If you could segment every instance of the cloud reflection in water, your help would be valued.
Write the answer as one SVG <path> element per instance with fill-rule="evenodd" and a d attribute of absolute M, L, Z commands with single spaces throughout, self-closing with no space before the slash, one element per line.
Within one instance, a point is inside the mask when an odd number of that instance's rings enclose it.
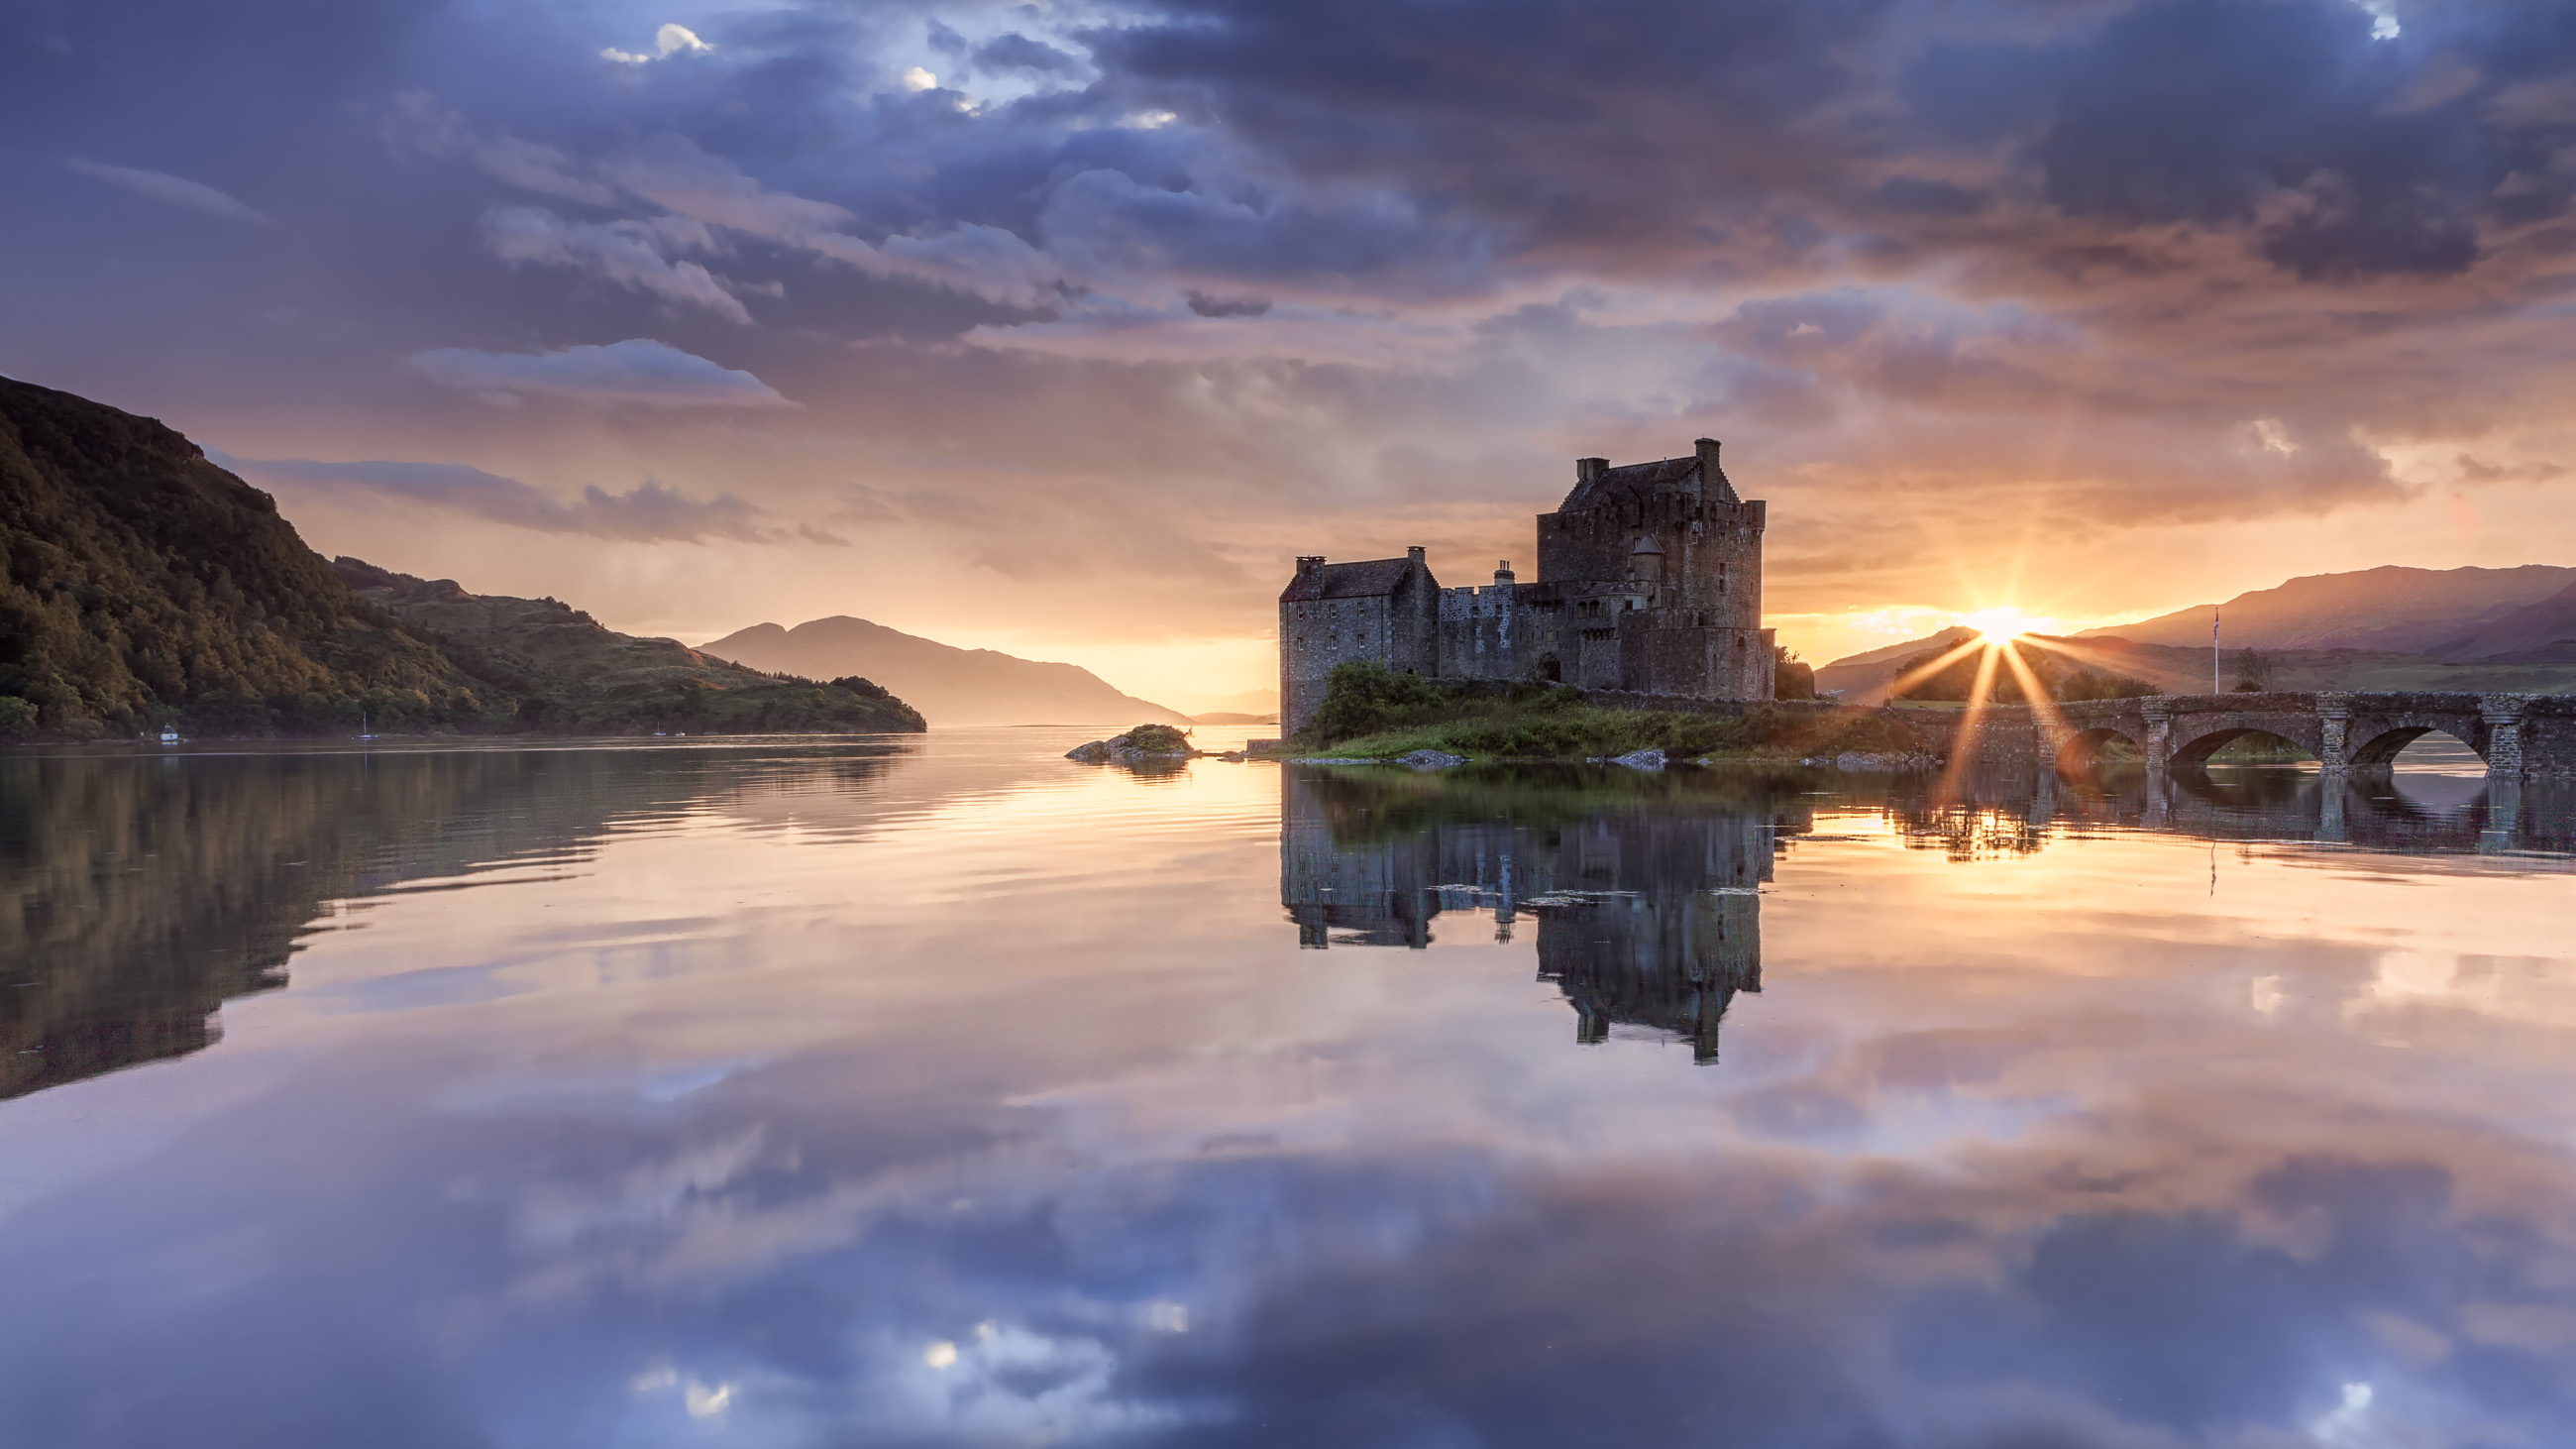
<path fill-rule="evenodd" d="M 2411 815 L 2298 780 L 2219 780 L 2151 802 L 2125 787 L 2004 782 L 1954 808 L 1871 785 L 1820 797 L 1736 777 L 1289 776 L 1209 762 L 1150 788 L 965 731 L 860 770 L 826 757 L 625 752 L 513 784 L 510 837 L 384 835 L 378 879 L 459 889 L 332 888 L 368 928 L 306 936 L 288 988 L 236 1001 L 218 1047 L 0 1105 L 0 1267 L 24 1311 L 0 1328 L 0 1393 L 34 1442 L 340 1444 L 940 1443 L 1994 1445 L 2469 1445 L 2545 1442 L 2576 1415 L 2575 1177 L 2560 1128 L 2570 1023 L 2564 802 L 2547 790 Z M 466 968 L 509 990 L 351 1011 L 366 983 Z M 413 790 L 456 766 L 378 758 L 377 780 Z M 105 789 L 132 761 L 93 761 L 45 788 Z M 1370 880 L 1387 891 L 1338 920 L 1316 898 Z"/>

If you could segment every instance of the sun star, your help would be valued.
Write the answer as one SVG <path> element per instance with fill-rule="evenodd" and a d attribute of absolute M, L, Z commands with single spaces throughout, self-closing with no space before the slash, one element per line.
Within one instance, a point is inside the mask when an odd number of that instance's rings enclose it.
<path fill-rule="evenodd" d="M 2002 605 L 1959 617 L 1959 622 L 1979 630 L 1984 641 L 1990 644 L 2003 644 L 2028 633 L 2041 631 L 2054 625 L 2056 621 L 2027 615 L 2013 605 Z"/>

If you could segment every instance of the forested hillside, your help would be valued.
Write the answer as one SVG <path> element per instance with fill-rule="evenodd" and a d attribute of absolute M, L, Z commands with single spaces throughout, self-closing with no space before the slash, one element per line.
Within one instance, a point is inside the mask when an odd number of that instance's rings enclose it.
<path fill-rule="evenodd" d="M 82 735 L 136 730 L 168 721 L 235 730 L 314 727 L 357 718 L 362 706 L 421 714 L 480 713 L 472 682 L 432 644 L 355 599 L 260 492 L 209 462 L 195 445 L 165 426 L 63 393 L 0 378 L 0 733 Z"/>
<path fill-rule="evenodd" d="M 487 597 L 344 560 L 341 573 L 307 546 L 267 495 L 206 460 L 199 447 L 164 425 L 67 394 L 0 377 L 0 737 L 97 738 L 175 724 L 192 734 L 251 735 L 342 733 L 366 720 L 380 731 L 910 732 L 924 728 L 913 709 L 862 677 L 823 682 L 769 675 L 703 657 L 673 641 L 627 637 L 556 601 Z"/>

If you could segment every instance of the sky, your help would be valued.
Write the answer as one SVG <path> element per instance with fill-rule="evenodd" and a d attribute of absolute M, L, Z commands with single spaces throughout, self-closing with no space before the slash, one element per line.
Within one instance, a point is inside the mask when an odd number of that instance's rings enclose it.
<path fill-rule="evenodd" d="M 1718 437 L 1737 488 L 1770 504 L 1766 611 L 1786 642 L 1821 661 L 2003 605 L 2070 627 L 2140 617 L 2326 570 L 2576 562 L 2569 313 L 2576 286 L 2576 7 L 2514 0 L 1196 0 L 1024 4 L 718 0 L 0 0 L 0 372 L 164 419 L 268 491 L 314 547 L 489 592 L 565 598 L 618 629 L 702 641 L 753 623 L 852 614 L 953 643 L 1085 664 L 1126 690 L 1186 707 L 1275 683 L 1275 598 L 1296 554 L 1379 558 L 1421 544 L 1445 583 L 1481 582 L 1571 485 L 1576 456 L 1648 460 Z"/>

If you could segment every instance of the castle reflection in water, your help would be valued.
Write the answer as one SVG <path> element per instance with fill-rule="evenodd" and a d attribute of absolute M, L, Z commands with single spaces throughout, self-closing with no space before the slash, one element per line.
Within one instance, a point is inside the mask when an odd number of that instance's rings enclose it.
<path fill-rule="evenodd" d="M 1810 794 L 1811 781 L 1716 769 L 1643 774 L 1613 769 L 1472 767 L 1446 772 L 1283 766 L 1280 893 L 1303 946 L 1427 947 L 1443 914 L 1511 941 L 1525 918 L 1535 921 L 1539 979 L 1555 984 L 1575 1011 L 1577 1041 L 1597 1044 L 1618 1028 L 1690 1042 L 1700 1063 L 1717 1060 L 1720 1026 L 1737 994 L 1761 990 L 1760 885 L 1773 879 L 1775 857 L 1815 827 L 1814 801 L 1878 812 L 1906 845 L 1962 860 L 2038 852 L 2054 840 L 2105 830 L 2146 830 L 2214 840 L 2267 841 L 2370 852 L 2576 857 L 2576 781 L 2372 776 L 2343 779 L 2283 768 L 2086 775 L 1990 774 L 1958 780 L 1835 778 L 1831 795 Z"/>
<path fill-rule="evenodd" d="M 1640 775 L 1566 769 L 1475 770 L 1439 775 L 1292 767 L 1282 768 L 1282 899 L 1304 945 L 1426 946 L 1441 914 L 1484 917 L 1497 941 L 1510 941 L 1523 916 L 1535 919 L 1539 978 L 1558 986 L 1575 1011 L 1577 1041 L 1597 1044 L 1622 1025 L 1687 1041 L 1700 1062 L 1716 1061 L 1720 1024 L 1737 993 L 1761 990 L 1758 884 L 1771 880 L 1779 839 L 1811 828 L 1806 808 L 1704 775 Z"/>

